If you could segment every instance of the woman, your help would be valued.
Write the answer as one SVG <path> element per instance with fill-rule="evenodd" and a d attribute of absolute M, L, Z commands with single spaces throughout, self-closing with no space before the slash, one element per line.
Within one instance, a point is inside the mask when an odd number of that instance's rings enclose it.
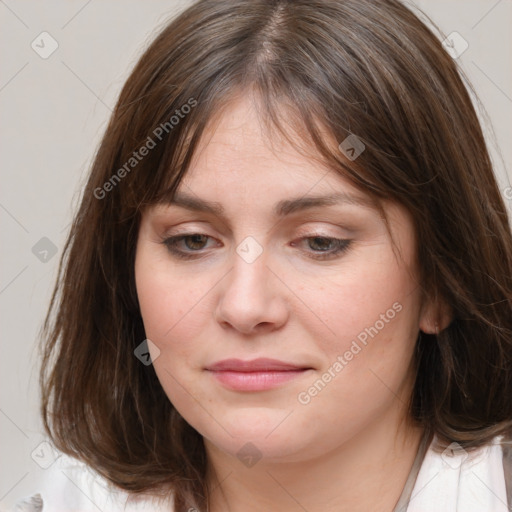
<path fill-rule="evenodd" d="M 60 451 L 82 462 L 74 467 L 95 471 L 76 484 L 80 511 L 108 500 L 105 510 L 135 509 L 189 511 L 317 510 L 354 511 L 505 511 L 511 502 L 512 234 L 475 111 L 455 64 L 436 37 L 399 1 L 347 0 L 211 0 L 198 2 L 172 21 L 145 52 L 125 85 L 93 165 L 66 247 L 43 338 L 42 411 L 47 433 Z M 62 506 L 56 491 L 33 498 L 45 512 Z M 71 459 L 61 457 L 61 468 L 72 467 Z"/>

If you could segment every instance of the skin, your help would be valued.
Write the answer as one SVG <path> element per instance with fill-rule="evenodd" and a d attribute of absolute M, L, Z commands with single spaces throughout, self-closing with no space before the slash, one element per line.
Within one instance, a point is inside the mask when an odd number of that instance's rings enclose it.
<path fill-rule="evenodd" d="M 284 199 L 341 192 L 366 197 L 343 178 L 302 154 L 274 135 L 272 148 L 264 135 L 251 97 L 234 100 L 206 134 L 178 190 L 201 199 L 222 203 L 225 216 L 189 210 L 173 204 L 152 206 L 142 216 L 135 262 L 136 284 L 146 335 L 152 342 L 153 366 L 165 392 L 182 416 L 203 436 L 208 458 L 208 479 L 214 488 L 209 497 L 211 511 L 361 511 L 375 510 L 391 512 L 400 495 L 415 456 L 423 430 L 408 420 L 406 408 L 413 384 L 412 354 L 420 328 L 429 333 L 449 322 L 440 306 L 423 300 L 417 278 L 416 241 L 409 213 L 396 204 L 384 203 L 400 256 L 396 255 L 380 212 L 368 206 L 345 203 L 306 209 L 278 218 L 272 211 L 275 204 Z M 233 391 L 222 386 L 205 367 L 224 358 L 251 359 L 269 357 L 310 367 L 309 371 L 274 389 L 254 392 Z M 402 307 L 355 356 L 306 405 L 298 400 L 346 352 L 360 333 L 372 326 L 397 302 Z M 163 239 L 185 233 L 205 234 L 209 238 L 181 240 L 176 246 L 196 258 L 182 260 L 170 252 Z M 352 240 L 347 250 L 320 261 L 312 257 L 333 246 L 323 238 L 315 244 L 314 236 Z M 235 250 L 248 235 L 256 239 L 263 252 L 249 264 Z M 260 459 L 249 468 L 236 455 L 246 442 Z"/>

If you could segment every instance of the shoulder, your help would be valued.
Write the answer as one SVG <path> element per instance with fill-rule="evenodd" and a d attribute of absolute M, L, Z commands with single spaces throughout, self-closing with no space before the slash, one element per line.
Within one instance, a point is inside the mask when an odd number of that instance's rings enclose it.
<path fill-rule="evenodd" d="M 508 503 L 512 498 L 511 465 L 512 457 L 510 444 L 505 443 L 502 436 L 497 436 L 488 444 L 477 449 L 465 451 L 458 443 L 452 443 L 442 453 L 433 448 L 437 440 L 434 438 L 426 454 L 417 477 L 407 512 L 425 512 L 429 510 L 444 510 L 452 512 L 509 512 Z"/>
<path fill-rule="evenodd" d="M 172 503 L 167 502 L 165 505 L 149 498 L 136 498 L 128 493 L 113 486 L 96 472 L 83 463 L 71 457 L 61 454 L 52 466 L 46 470 L 43 477 L 38 483 L 34 493 L 18 500 L 11 512 L 57 512 L 65 511 L 96 512 L 100 510 L 107 510 L 111 512 L 167 512 L 172 511 Z"/>

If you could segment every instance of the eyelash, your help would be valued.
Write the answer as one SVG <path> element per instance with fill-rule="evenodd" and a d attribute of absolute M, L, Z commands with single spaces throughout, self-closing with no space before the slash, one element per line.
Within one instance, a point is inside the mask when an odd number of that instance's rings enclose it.
<path fill-rule="evenodd" d="M 351 244 L 351 240 L 323 236 L 316 234 L 312 234 L 303 237 L 299 240 L 307 240 L 316 239 L 327 240 L 335 244 L 335 248 L 329 251 L 321 251 L 317 253 L 313 253 L 309 255 L 310 258 L 318 260 L 323 260 L 332 259 L 336 256 L 345 253 L 349 248 Z M 176 248 L 177 244 L 182 240 L 196 236 L 203 236 L 209 239 L 213 237 L 199 233 L 187 233 L 179 235 L 164 238 L 161 242 L 171 254 L 180 259 L 186 260 L 197 259 L 203 255 L 198 251 L 187 252 Z"/>

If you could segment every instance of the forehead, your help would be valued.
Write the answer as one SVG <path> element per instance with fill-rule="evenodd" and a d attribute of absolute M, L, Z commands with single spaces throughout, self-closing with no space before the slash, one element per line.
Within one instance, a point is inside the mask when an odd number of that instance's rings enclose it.
<path fill-rule="evenodd" d="M 162 193 L 150 209 L 154 211 L 173 205 L 180 206 L 188 210 L 226 217 L 235 212 L 251 212 L 280 217 L 299 211 L 311 210 L 315 207 L 330 206 L 355 206 L 383 214 L 381 206 L 373 197 L 356 187 L 338 171 L 327 165 L 325 160 L 304 133 L 287 124 L 273 125 L 262 121 L 262 110 L 259 97 L 248 94 L 236 96 L 225 103 L 209 121 L 193 151 L 191 161 L 177 188 L 171 187 Z M 322 127 L 318 127 L 329 144 L 335 138 Z M 288 124 L 290 117 L 285 116 L 279 120 Z M 287 113 L 284 109 L 278 113 L 282 116 Z"/>
<path fill-rule="evenodd" d="M 283 126 L 287 136 L 293 140 L 293 146 L 286 139 L 284 135 L 274 128 L 271 132 L 262 119 L 263 114 L 258 100 L 251 96 L 241 96 L 231 101 L 222 109 L 222 113 L 211 120 L 203 133 L 196 150 L 189 169 L 189 176 L 193 174 L 197 168 L 212 167 L 228 167 L 231 172 L 236 170 L 236 165 L 229 165 L 230 161 L 248 168 L 257 167 L 263 168 L 276 165 L 282 168 L 295 168 L 299 170 L 310 166 L 314 152 L 309 148 L 311 154 L 308 158 L 297 151 L 297 146 L 305 144 L 302 138 L 294 132 L 291 126 Z"/>
<path fill-rule="evenodd" d="M 175 191 L 163 197 L 161 201 L 150 209 L 156 215 L 161 211 L 165 217 L 168 206 L 181 207 L 181 212 L 190 211 L 223 219 L 230 224 L 237 218 L 242 224 L 255 222 L 260 218 L 276 220 L 297 212 L 314 213 L 316 207 L 333 207 L 331 219 L 340 212 L 342 220 L 346 207 L 352 210 L 352 218 L 360 217 L 376 224 L 389 223 L 392 232 L 398 230 L 399 237 L 413 238 L 411 218 L 405 209 L 391 201 L 384 200 L 378 201 L 368 193 L 358 188 L 340 173 L 329 167 L 313 145 L 302 138 L 291 126 L 286 138 L 279 130 L 266 131 L 258 104 L 250 97 L 241 97 L 228 103 L 217 116 L 212 119 L 205 129 L 195 149 L 189 166 Z"/>
<path fill-rule="evenodd" d="M 289 195 L 311 191 L 315 193 L 331 194 L 342 191 L 348 194 L 363 196 L 350 182 L 328 167 L 323 159 L 305 134 L 300 134 L 291 126 L 283 125 L 284 133 L 274 127 L 270 132 L 266 127 L 267 123 L 262 122 L 262 112 L 257 100 L 250 96 L 241 96 L 227 104 L 217 116 L 207 126 L 195 150 L 189 166 L 178 188 L 184 193 L 191 189 L 209 194 L 214 192 L 227 193 L 230 188 L 248 189 L 254 193 L 261 192 L 271 196 L 277 191 Z M 327 139 L 333 136 L 325 133 Z"/>

